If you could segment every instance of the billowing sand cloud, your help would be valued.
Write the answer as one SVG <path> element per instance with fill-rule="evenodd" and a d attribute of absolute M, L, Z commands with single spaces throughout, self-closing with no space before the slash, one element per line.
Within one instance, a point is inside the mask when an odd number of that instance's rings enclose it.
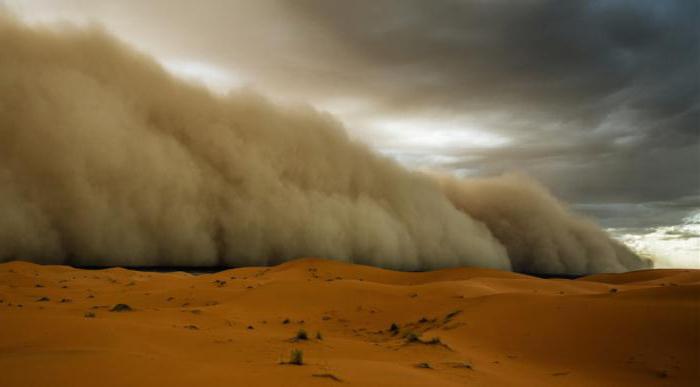
<path fill-rule="evenodd" d="M 641 259 L 620 243 L 613 240 L 593 222 L 583 217 L 574 215 L 537 183 L 520 175 L 508 175 L 496 178 L 458 180 L 451 178 L 440 178 L 443 190 L 456 207 L 486 224 L 496 238 L 506 246 L 513 270 L 537 273 L 574 273 L 615 272 L 649 267 L 649 263 Z"/>
<path fill-rule="evenodd" d="M 228 265 L 267 264 L 303 256 L 318 256 L 400 269 L 422 269 L 465 265 L 529 271 L 620 271 L 644 266 L 640 260 L 593 225 L 572 216 L 542 190 L 531 183 L 508 178 L 483 181 L 445 182 L 442 186 L 432 178 L 406 170 L 346 137 L 343 127 L 331 117 L 307 107 L 279 107 L 248 91 L 222 98 L 169 76 L 155 61 L 124 46 L 98 29 L 35 29 L 0 17 L 0 248 L 0 261 L 15 259 L 95 265 Z"/>

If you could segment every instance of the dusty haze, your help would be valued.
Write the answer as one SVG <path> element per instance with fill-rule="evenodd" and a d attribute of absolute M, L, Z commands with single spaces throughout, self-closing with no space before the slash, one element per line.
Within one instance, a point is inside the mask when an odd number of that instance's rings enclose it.
<path fill-rule="evenodd" d="M 573 214 L 539 184 L 521 175 L 507 175 L 503 177 L 462 180 L 441 177 L 442 189 L 455 206 L 475 219 L 484 222 L 496 238 L 506 246 L 513 270 L 534 273 L 573 273 L 616 272 L 645 267 L 645 263 L 622 244 L 613 240 L 591 220 Z"/>
<path fill-rule="evenodd" d="M 407 170 L 347 137 L 340 122 L 307 106 L 280 107 L 251 92 L 238 92 L 222 98 L 170 76 L 154 60 L 125 46 L 97 28 L 29 28 L 0 15 L 0 257 L 0 261 L 23 259 L 43 262 L 94 265 L 264 265 L 303 256 L 316 256 L 406 270 L 413 270 L 466 265 L 533 272 L 576 273 L 638 269 L 649 265 L 610 238 L 590 221 L 578 218 L 534 182 L 518 177 L 460 181 L 450 178 L 438 179 Z"/>

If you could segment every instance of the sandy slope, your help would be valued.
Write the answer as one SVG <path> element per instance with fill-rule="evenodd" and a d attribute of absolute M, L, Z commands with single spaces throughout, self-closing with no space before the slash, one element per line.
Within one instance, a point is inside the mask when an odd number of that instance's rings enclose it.
<path fill-rule="evenodd" d="M 199 276 L 182 273 L 154 273 L 112 269 L 95 271 L 15 262 L 0 265 L 0 386 L 256 386 L 260 385 L 503 386 L 622 386 L 691 386 L 700 382 L 700 270 L 656 270 L 617 275 L 598 275 L 576 280 L 544 280 L 511 273 L 477 269 L 457 269 L 426 273 L 402 273 L 309 258 L 270 268 L 246 268 Z M 304 350 L 305 366 L 281 365 L 294 347 Z M 401 337 L 409 330 L 421 334 L 423 342 L 437 336 L 442 344 L 408 343 Z M 311 340 L 296 342 L 290 340 L 301 327 L 307 330 Z M 109 312 L 116 303 L 130 304 L 134 311 Z M 397 335 L 388 330 L 393 321 L 402 329 Z M 431 369 L 415 367 L 425 361 Z M 323 334 L 322 341 L 315 338 L 317 330 Z"/>

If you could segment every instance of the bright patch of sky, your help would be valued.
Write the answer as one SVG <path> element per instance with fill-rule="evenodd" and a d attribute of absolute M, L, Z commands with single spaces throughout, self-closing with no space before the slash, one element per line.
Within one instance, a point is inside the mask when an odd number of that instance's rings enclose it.
<path fill-rule="evenodd" d="M 467 123 L 454 120 L 427 120 L 413 119 L 409 120 L 393 119 L 383 119 L 374 121 L 372 126 L 375 130 L 384 134 L 386 139 L 391 139 L 389 146 L 406 150 L 415 149 L 447 149 L 456 147 L 461 148 L 489 148 L 502 146 L 508 144 L 509 139 L 494 133 L 480 129 Z"/>
<path fill-rule="evenodd" d="M 229 71 L 204 62 L 188 60 L 160 60 L 160 63 L 172 74 L 187 81 L 197 83 L 203 85 L 209 89 L 220 94 L 225 94 L 233 88 L 239 88 L 245 85 L 244 79 Z"/>
<path fill-rule="evenodd" d="M 633 230 L 621 228 L 607 229 L 613 236 L 624 243 L 637 253 L 652 259 L 656 268 L 695 268 L 700 269 L 700 211 L 696 211 L 685 218 L 680 225 L 665 226 L 643 230 Z"/>

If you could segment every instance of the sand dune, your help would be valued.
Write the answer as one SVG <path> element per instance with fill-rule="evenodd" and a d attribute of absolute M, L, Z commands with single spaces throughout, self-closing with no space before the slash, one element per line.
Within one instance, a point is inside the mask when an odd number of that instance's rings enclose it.
<path fill-rule="evenodd" d="M 1 386 L 251 386 L 255 385 L 510 386 L 687 386 L 700 384 L 700 270 L 656 270 L 586 277 L 577 280 L 541 279 L 513 273 L 486 269 L 453 269 L 420 273 L 404 273 L 325 260 L 305 259 L 267 268 L 242 268 L 205 275 L 143 272 L 120 269 L 87 270 L 13 262 L 0 265 L 0 376 Z M 304 366 L 282 364 L 294 348 L 303 350 Z M 310 340 L 293 341 L 296 332 L 304 328 Z M 127 304 L 132 310 L 111 313 L 116 304 Z M 418 338 L 411 343 L 405 335 L 413 331 Z M 399 327 L 399 333 L 389 330 L 393 322 Z"/>

